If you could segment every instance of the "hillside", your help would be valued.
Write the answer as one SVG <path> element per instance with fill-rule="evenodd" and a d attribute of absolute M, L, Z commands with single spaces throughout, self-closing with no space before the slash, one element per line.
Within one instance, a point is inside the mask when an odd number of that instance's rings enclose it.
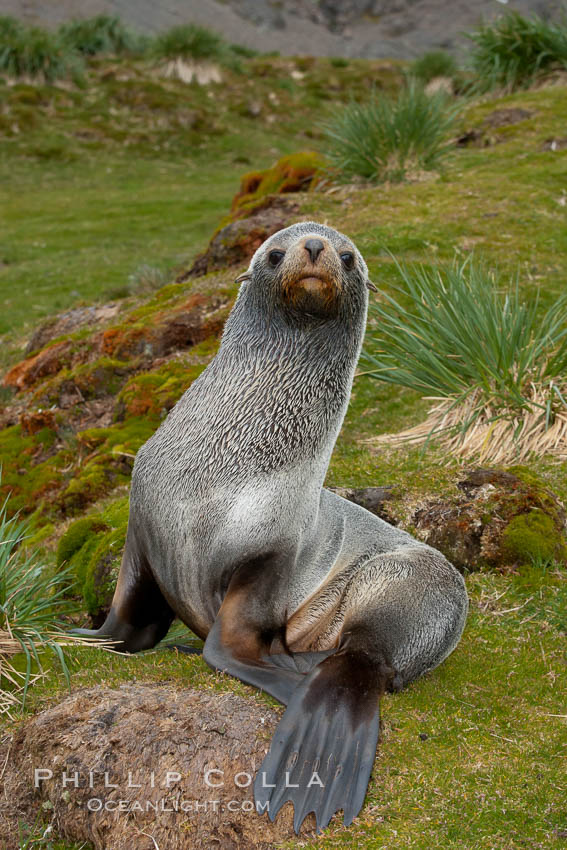
<path fill-rule="evenodd" d="M 463 99 L 449 155 L 441 170 L 416 171 L 403 183 L 338 182 L 320 173 L 324 124 L 354 97 L 398 91 L 404 66 L 385 60 L 259 57 L 244 60 L 243 70 L 215 69 L 220 77 L 201 85 L 164 76 L 163 66 L 128 58 L 91 60 L 85 84 L 10 82 L 0 87 L 0 182 L 4 220 L 0 243 L 0 319 L 2 382 L 0 401 L 1 495 L 34 522 L 29 545 L 39 547 L 48 569 L 72 568 L 81 623 L 98 624 L 108 608 L 126 532 L 129 483 L 135 453 L 216 352 L 223 324 L 237 293 L 235 280 L 262 239 L 286 224 L 306 218 L 323 221 L 351 235 L 367 261 L 380 301 L 400 283 L 395 261 L 435 263 L 479 255 L 505 279 L 516 274 L 525 297 L 539 293 L 542 310 L 563 292 L 567 273 L 565 194 L 567 167 L 565 75 L 557 73 L 523 92 Z M 445 663 L 404 692 L 384 698 L 383 735 L 365 808 L 349 830 L 336 818 L 324 835 L 291 838 L 285 847 L 468 848 L 560 848 L 565 842 L 565 637 L 567 630 L 567 577 L 562 553 L 567 495 L 567 458 L 549 456 L 491 471 L 493 478 L 469 478 L 479 464 L 448 456 L 435 441 L 425 447 L 383 446 L 375 438 L 419 423 L 430 405 L 417 392 L 377 382 L 361 367 L 327 477 L 327 486 L 353 491 L 382 486 L 389 488 L 381 514 L 427 539 L 432 527 L 454 519 L 454 528 L 464 529 L 464 506 L 479 498 L 482 528 L 504 520 L 511 501 L 521 511 L 547 509 L 558 544 L 549 555 L 539 535 L 534 556 L 463 560 L 472 609 L 461 645 Z M 163 683 L 175 692 L 192 685 L 204 693 L 236 695 L 277 713 L 276 702 L 208 668 L 201 658 L 157 650 L 130 658 L 77 646 L 70 649 L 73 690 Z M 66 683 L 56 666 L 30 690 L 25 709 L 6 722 L 6 733 L 66 696 Z M 60 800 L 57 817 L 66 837 L 49 846 L 70 850 L 87 839 Z M 0 804 L 0 843 L 19 815 L 35 836 L 30 801 L 19 812 Z M 47 823 L 51 810 L 46 798 L 39 815 Z M 1 739 L 0 765 L 8 745 Z M 523 554 L 534 541 L 523 537 Z"/>
<path fill-rule="evenodd" d="M 556 13 L 560 4 L 552 0 L 482 0 L 474 3 L 460 1 L 449 4 L 444 0 L 321 0 L 285 0 L 281 3 L 270 0 L 171 0 L 166 4 L 151 3 L 146 0 L 91 0 L 3 0 L 2 11 L 42 25 L 55 25 L 72 17 L 89 17 L 102 12 L 119 15 L 128 25 L 145 32 L 157 32 L 179 24 L 192 22 L 218 30 L 228 40 L 262 51 L 279 51 L 283 55 L 304 55 L 393 58 L 408 59 L 435 47 L 461 51 L 466 43 L 461 34 L 476 26 L 481 19 L 492 19 L 503 11 L 503 4 L 524 14 L 534 12 L 544 15 Z"/>

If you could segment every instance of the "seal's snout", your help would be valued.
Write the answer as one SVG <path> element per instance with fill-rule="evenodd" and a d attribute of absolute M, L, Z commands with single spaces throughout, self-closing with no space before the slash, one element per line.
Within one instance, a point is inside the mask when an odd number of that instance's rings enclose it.
<path fill-rule="evenodd" d="M 305 241 L 304 248 L 308 253 L 310 257 L 312 263 L 315 264 L 319 256 L 324 250 L 324 246 L 323 242 L 319 239 L 312 238 Z"/>
<path fill-rule="evenodd" d="M 335 314 L 338 306 L 338 301 L 342 288 L 340 261 L 336 252 L 328 240 L 315 234 L 307 234 L 289 246 L 282 261 L 281 277 L 283 296 L 288 305 L 303 312 L 321 317 L 329 317 Z"/>

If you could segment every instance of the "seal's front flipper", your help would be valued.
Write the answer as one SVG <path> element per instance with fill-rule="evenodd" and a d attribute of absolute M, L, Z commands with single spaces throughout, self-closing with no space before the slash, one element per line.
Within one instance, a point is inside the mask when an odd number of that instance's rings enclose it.
<path fill-rule="evenodd" d="M 185 644 L 167 643 L 166 648 L 170 650 L 175 650 L 180 653 L 185 654 L 194 654 L 201 655 L 203 650 L 202 651 L 202 647 L 198 647 L 190 645 Z"/>
<path fill-rule="evenodd" d="M 129 526 L 127 540 L 123 555 L 121 567 L 110 610 L 103 625 L 98 630 L 76 629 L 71 633 L 80 636 L 112 642 L 112 649 L 120 652 L 133 653 L 152 648 L 165 637 L 174 618 L 174 612 L 162 594 L 153 576 L 147 559 L 138 553 L 136 547 L 131 544 L 131 526 Z"/>
<path fill-rule="evenodd" d="M 274 735 L 270 750 L 258 772 L 255 783 L 255 797 L 258 814 L 267 811 L 272 821 L 282 806 L 290 800 L 294 806 L 294 830 L 298 832 L 306 815 L 314 811 L 318 830 L 327 826 L 334 813 L 343 808 L 345 825 L 349 825 L 362 807 L 375 756 L 379 729 L 379 698 L 386 686 L 381 664 L 374 662 L 364 654 L 340 650 L 317 666 L 296 689 Z"/>

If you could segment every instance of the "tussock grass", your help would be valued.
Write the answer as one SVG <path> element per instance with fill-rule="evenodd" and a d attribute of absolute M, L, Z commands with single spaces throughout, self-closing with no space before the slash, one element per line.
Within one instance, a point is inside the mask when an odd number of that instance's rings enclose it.
<path fill-rule="evenodd" d="M 138 266 L 133 273 L 128 276 L 128 284 L 127 289 L 128 293 L 133 295 L 145 292 L 152 292 L 166 285 L 168 281 L 168 277 L 165 271 L 159 267 L 144 263 Z"/>
<path fill-rule="evenodd" d="M 92 56 L 100 54 L 118 54 L 126 52 L 134 52 L 141 47 L 140 39 L 133 34 L 122 22 L 118 16 L 101 14 L 92 18 L 72 21 L 59 27 L 59 33 L 63 41 L 73 49 L 86 56 Z"/>
<path fill-rule="evenodd" d="M 540 73 L 555 68 L 567 68 L 567 19 L 564 15 L 559 23 L 550 22 L 536 15 L 527 18 L 514 11 L 503 16 L 494 23 L 482 25 L 477 31 L 467 35 L 473 45 L 470 60 L 477 77 L 476 89 L 483 91 L 499 88 L 509 91 L 529 85 Z"/>
<path fill-rule="evenodd" d="M 447 77 L 451 78 L 457 74 L 459 69 L 456 61 L 452 55 L 443 50 L 429 51 L 412 63 L 409 68 L 409 73 L 425 84 L 438 77 Z"/>
<path fill-rule="evenodd" d="M 172 60 L 180 59 L 199 61 L 209 61 L 216 62 L 236 70 L 240 69 L 240 58 L 243 54 L 240 48 L 236 51 L 217 33 L 205 27 L 192 24 L 176 26 L 158 35 L 152 44 L 151 51 L 157 58 Z"/>
<path fill-rule="evenodd" d="M 394 99 L 375 94 L 367 103 L 352 103 L 339 113 L 334 121 L 323 128 L 326 139 L 326 153 L 335 169 L 346 179 L 360 177 L 374 182 L 400 181 L 409 174 L 437 168 L 450 149 L 448 137 L 456 119 L 457 108 L 443 92 L 427 95 L 418 81 L 410 80 Z"/>
<path fill-rule="evenodd" d="M 67 681 L 69 673 L 62 646 L 78 640 L 64 634 L 62 616 L 75 606 L 63 597 L 69 586 L 69 575 L 65 570 L 52 575 L 40 561 L 36 553 L 28 553 L 23 545 L 30 532 L 27 521 L 8 516 L 9 499 L 6 500 L 0 509 L 0 715 L 24 704 L 29 686 L 44 675 L 42 656 L 47 651 L 54 654 Z M 25 659 L 23 666 L 17 662 L 15 656 L 21 657 Z"/>
<path fill-rule="evenodd" d="M 542 315 L 536 298 L 527 304 L 521 297 L 517 281 L 501 287 L 483 264 L 472 260 L 468 263 L 437 268 L 396 265 L 401 278 L 400 301 L 383 293 L 384 302 L 373 305 L 370 312 L 380 333 L 371 339 L 364 356 L 373 378 L 413 389 L 436 402 L 425 421 L 415 427 L 380 439 L 423 443 L 437 434 L 451 454 L 467 458 L 474 457 L 497 463 L 516 461 L 548 452 L 567 458 L 567 296 L 560 298 Z"/>
<path fill-rule="evenodd" d="M 23 27 L 17 19 L 11 16 L 3 15 L 0 18 L 0 42 L 3 43 L 18 36 Z"/>
<path fill-rule="evenodd" d="M 73 46 L 66 42 L 58 32 L 54 33 L 37 27 L 26 27 L 9 17 L 1 17 L 0 22 L 0 71 L 10 76 L 38 78 L 50 83 L 59 78 L 79 74 L 83 67 L 81 58 Z"/>

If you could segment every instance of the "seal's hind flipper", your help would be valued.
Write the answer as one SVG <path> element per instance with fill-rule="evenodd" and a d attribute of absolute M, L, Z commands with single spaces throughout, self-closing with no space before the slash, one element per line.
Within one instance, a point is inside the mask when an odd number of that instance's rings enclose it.
<path fill-rule="evenodd" d="M 272 654 L 266 655 L 262 657 L 263 661 L 279 668 L 293 670 L 299 673 L 304 674 L 309 673 L 323 660 L 336 652 L 336 648 L 330 650 L 311 652 L 296 652 Z"/>
<path fill-rule="evenodd" d="M 255 799 L 258 813 L 267 811 L 272 821 L 282 806 L 290 800 L 294 806 L 294 830 L 298 832 L 307 813 L 314 812 L 319 830 L 327 826 L 334 813 L 343 808 L 345 825 L 349 825 L 362 807 L 375 756 L 379 729 L 379 698 L 384 689 L 384 678 L 378 665 L 358 653 L 340 651 L 325 660 L 313 670 L 297 688 L 275 732 L 270 750 L 260 768 L 255 781 Z"/>

